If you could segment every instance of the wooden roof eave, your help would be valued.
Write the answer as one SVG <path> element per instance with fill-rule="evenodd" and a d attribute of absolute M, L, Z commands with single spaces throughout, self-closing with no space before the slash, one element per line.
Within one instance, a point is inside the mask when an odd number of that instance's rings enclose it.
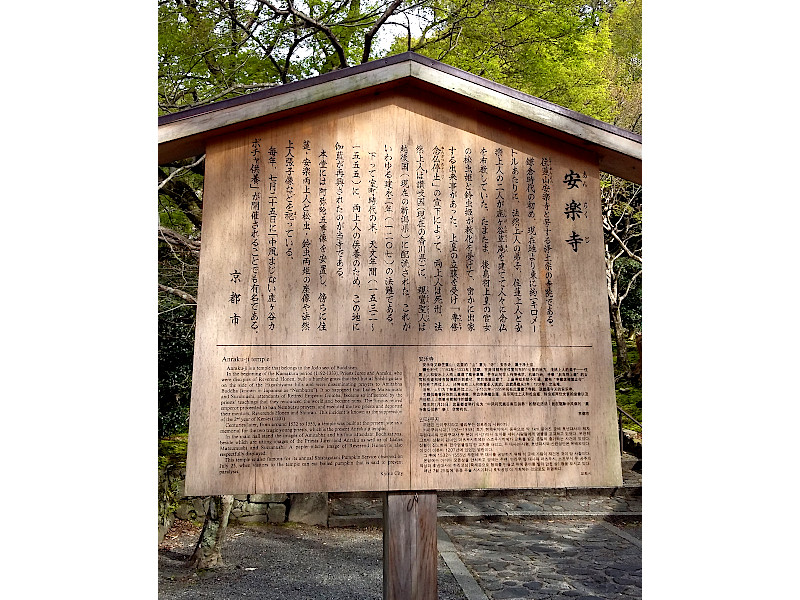
<path fill-rule="evenodd" d="M 417 80 L 450 92 L 466 100 L 482 105 L 484 110 L 568 143 L 590 150 L 598 155 L 601 170 L 637 183 L 641 183 L 642 140 L 639 135 L 501 85 L 475 76 L 459 76 L 437 69 L 416 68 L 412 65 L 412 76 Z"/>
<path fill-rule="evenodd" d="M 159 118 L 159 164 L 204 153 L 206 140 L 217 135 L 251 126 L 347 97 L 354 97 L 405 84 L 417 86 L 454 97 L 525 126 L 595 152 L 598 156 L 601 170 L 641 184 L 641 136 L 507 87 L 412 53 L 406 53 L 320 76 Z"/>
<path fill-rule="evenodd" d="M 203 153 L 206 139 L 228 132 L 251 126 L 289 112 L 354 93 L 368 90 L 409 77 L 409 64 L 394 64 L 383 68 L 373 69 L 316 83 L 319 78 L 312 78 L 299 83 L 311 83 L 315 85 L 295 86 L 291 84 L 269 89 L 279 93 L 266 94 L 259 98 L 257 94 L 247 95 L 254 97 L 250 102 L 221 102 L 206 106 L 207 111 L 191 114 L 185 117 L 162 123 L 163 118 L 159 119 L 159 164 Z M 246 95 L 234 100 L 247 100 Z M 166 117 L 179 117 L 180 112 Z"/>

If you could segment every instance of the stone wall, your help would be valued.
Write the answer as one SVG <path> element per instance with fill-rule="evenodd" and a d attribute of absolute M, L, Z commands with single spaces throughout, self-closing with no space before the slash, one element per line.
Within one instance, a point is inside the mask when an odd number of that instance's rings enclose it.
<path fill-rule="evenodd" d="M 235 495 L 229 520 L 230 524 L 261 523 L 281 524 L 288 521 L 313 525 L 327 526 L 328 516 L 328 493 L 315 493 L 313 494 L 261 494 Z M 159 470 L 158 519 L 159 541 L 161 541 L 176 519 L 192 521 L 202 524 L 209 502 L 208 497 L 185 497 L 184 492 L 185 468 L 170 465 Z"/>
<path fill-rule="evenodd" d="M 623 450 L 641 459 L 642 457 L 642 434 L 638 432 L 626 429 L 623 429 Z"/>
<path fill-rule="evenodd" d="M 158 532 L 159 542 L 162 540 L 167 531 L 171 528 L 177 513 L 181 508 L 183 503 L 180 497 L 183 489 L 183 481 L 185 477 L 185 469 L 180 468 L 173 465 L 166 465 L 168 466 L 159 468 L 158 477 Z"/>
<path fill-rule="evenodd" d="M 272 523 L 277 524 L 286 522 L 289 508 L 289 494 L 251 494 L 249 495 L 235 495 L 229 521 L 231 523 Z"/>

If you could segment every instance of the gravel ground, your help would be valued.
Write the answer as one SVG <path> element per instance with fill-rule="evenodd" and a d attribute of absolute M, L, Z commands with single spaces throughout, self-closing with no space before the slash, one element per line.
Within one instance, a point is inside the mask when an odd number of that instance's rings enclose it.
<path fill-rule="evenodd" d="M 257 598 L 265 600 L 382 600 L 382 531 L 375 528 L 319 528 L 310 526 L 232 525 L 228 527 L 223 551 L 224 567 L 198 573 L 187 565 L 200 531 L 199 527 L 183 521 L 176 521 L 176 525 L 167 534 L 158 551 L 158 598 L 162 600 L 185 599 L 204 599 L 225 600 L 241 598 Z M 467 600 L 463 592 L 443 560 L 439 556 L 438 583 L 440 600 Z"/>

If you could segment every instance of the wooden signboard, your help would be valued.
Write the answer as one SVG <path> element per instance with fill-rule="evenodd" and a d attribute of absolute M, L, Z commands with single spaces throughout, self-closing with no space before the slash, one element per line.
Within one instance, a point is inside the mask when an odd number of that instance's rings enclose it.
<path fill-rule="evenodd" d="M 423 92 L 399 89 L 352 103 L 345 102 L 208 140 L 200 280 L 186 488 L 187 495 L 286 492 L 616 486 L 621 480 L 604 265 L 598 164 L 596 156 L 493 116 L 429 99 Z"/>

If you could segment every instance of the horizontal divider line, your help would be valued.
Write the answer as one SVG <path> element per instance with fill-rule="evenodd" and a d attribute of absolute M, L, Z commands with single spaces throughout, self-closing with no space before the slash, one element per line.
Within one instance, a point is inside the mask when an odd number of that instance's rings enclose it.
<path fill-rule="evenodd" d="M 422 348 L 431 347 L 481 347 L 510 348 L 514 347 L 521 348 L 591 348 L 593 345 L 508 345 L 486 344 L 217 344 L 216 347 L 418 347 Z"/>

